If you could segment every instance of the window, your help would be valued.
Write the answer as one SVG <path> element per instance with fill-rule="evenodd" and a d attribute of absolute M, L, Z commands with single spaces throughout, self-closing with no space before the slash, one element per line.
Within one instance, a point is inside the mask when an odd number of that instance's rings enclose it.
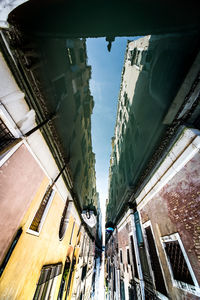
<path fill-rule="evenodd" d="M 41 230 L 44 220 L 46 216 L 52 200 L 53 198 L 54 192 L 52 188 L 52 187 L 49 186 L 46 191 L 46 192 L 43 197 L 42 201 L 33 219 L 28 231 L 26 232 L 31 233 L 35 232 L 39 234 L 39 233 Z"/>
<path fill-rule="evenodd" d="M 130 258 L 129 249 L 127 249 L 127 262 L 130 266 Z"/>
<path fill-rule="evenodd" d="M 34 296 L 34 300 L 46 299 L 50 299 L 53 297 L 55 290 L 55 288 L 57 277 L 62 271 L 62 263 L 57 263 L 59 264 L 44 266 L 41 271 L 39 280 L 37 286 Z"/>
<path fill-rule="evenodd" d="M 76 110 L 78 110 L 79 106 L 80 108 L 81 98 L 80 93 L 77 91 L 74 97 L 75 99 Z"/>
<path fill-rule="evenodd" d="M 15 138 L 8 128 L 5 124 L 1 118 L 0 119 L 0 148 L 1 150 L 8 146 L 11 143 L 15 140 Z"/>
<path fill-rule="evenodd" d="M 133 239 L 133 238 L 132 234 L 130 237 L 131 249 L 132 256 L 134 268 L 134 274 L 136 278 L 139 278 L 138 273 L 136 260 L 135 251 Z"/>
<path fill-rule="evenodd" d="M 165 245 L 165 250 L 171 265 L 172 270 L 174 278 L 174 279 L 185 282 L 191 284 L 193 284 L 193 281 L 188 268 L 179 244 L 178 241 L 173 241 L 171 242 L 166 242 Z"/>
<path fill-rule="evenodd" d="M 153 272 L 155 280 L 155 282 L 156 290 L 164 295 L 168 296 L 167 295 L 167 293 L 163 276 L 159 260 L 157 253 L 156 247 L 153 235 L 151 228 L 151 226 L 149 226 L 145 228 L 145 232 L 147 240 L 148 245 L 147 250 L 149 253 L 151 265 Z"/>
<path fill-rule="evenodd" d="M 62 240 L 64 236 L 67 226 L 69 219 L 66 217 L 68 217 L 67 215 L 67 211 L 69 202 L 68 199 L 67 199 L 64 209 L 61 220 L 60 224 L 59 233 L 59 239 Z"/>
<path fill-rule="evenodd" d="M 66 79 L 64 75 L 62 75 L 53 80 L 53 85 L 55 93 L 57 100 L 58 101 L 59 101 L 65 97 L 67 96 L 67 90 Z"/>
<path fill-rule="evenodd" d="M 74 268 L 76 264 L 76 259 L 74 256 L 72 260 L 71 267 L 69 277 L 67 284 L 67 288 L 66 291 L 67 289 L 66 295 L 69 295 L 71 284 L 73 276 Z"/>
<path fill-rule="evenodd" d="M 131 67 L 135 62 L 137 53 L 137 49 L 135 47 L 134 49 L 130 51 L 130 55 Z"/>
<path fill-rule="evenodd" d="M 80 62 L 83 63 L 84 61 L 84 49 L 82 48 L 80 48 L 79 51 Z"/>
<path fill-rule="evenodd" d="M 82 242 L 80 254 L 79 256 L 82 257 L 84 254 L 85 240 L 85 234 L 82 239 Z"/>
<path fill-rule="evenodd" d="M 22 228 L 20 228 L 17 232 L 17 233 L 7 253 L 1 265 L 0 270 L 0 278 L 4 270 L 5 269 L 8 262 L 16 245 L 22 233 Z"/>
<path fill-rule="evenodd" d="M 76 63 L 76 58 L 74 49 L 70 48 L 67 48 L 67 52 L 70 64 L 73 65 L 77 64 Z"/>
<path fill-rule="evenodd" d="M 120 109 L 119 116 L 121 122 L 122 116 L 122 111 Z"/>
<path fill-rule="evenodd" d="M 194 273 L 183 245 L 179 235 L 178 233 L 163 237 L 162 236 L 161 240 L 163 243 L 164 250 L 166 255 L 169 267 L 170 272 L 172 277 L 173 284 L 179 288 L 180 288 L 194 294 L 198 296 L 200 295 L 200 289 Z"/>
<path fill-rule="evenodd" d="M 120 295 L 122 300 L 125 300 L 125 291 L 124 282 L 121 278 L 120 281 Z"/>
<path fill-rule="evenodd" d="M 61 300 L 63 297 L 64 288 L 65 288 L 68 278 L 70 270 L 70 266 L 71 264 L 70 259 L 71 258 L 67 257 L 64 268 L 62 277 L 59 290 L 58 296 L 57 300 Z"/>
<path fill-rule="evenodd" d="M 122 250 L 120 250 L 120 262 L 123 263 Z"/>
<path fill-rule="evenodd" d="M 83 281 L 86 275 L 87 271 L 87 264 L 82 268 L 81 281 Z"/>
<path fill-rule="evenodd" d="M 128 103 L 128 96 L 126 92 L 124 92 L 124 105 L 127 109 Z"/>
<path fill-rule="evenodd" d="M 69 244 L 71 245 L 74 231 L 75 224 L 75 220 L 73 223 L 73 225 L 71 235 Z"/>

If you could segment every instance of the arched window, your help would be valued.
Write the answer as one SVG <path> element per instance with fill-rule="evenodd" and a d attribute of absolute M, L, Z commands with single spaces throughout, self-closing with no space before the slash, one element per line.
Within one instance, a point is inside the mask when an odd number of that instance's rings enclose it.
<path fill-rule="evenodd" d="M 59 233 L 59 239 L 62 240 L 64 236 L 69 220 L 70 206 L 70 204 L 73 202 L 68 199 L 67 199 L 63 212 L 60 224 Z"/>

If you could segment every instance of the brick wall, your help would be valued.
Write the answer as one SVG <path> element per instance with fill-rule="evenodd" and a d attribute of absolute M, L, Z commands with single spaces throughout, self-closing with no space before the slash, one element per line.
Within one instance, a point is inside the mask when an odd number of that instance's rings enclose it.
<path fill-rule="evenodd" d="M 155 237 L 157 241 L 158 248 L 160 248 L 160 236 L 170 235 L 171 234 L 177 232 L 179 233 L 185 249 L 197 279 L 200 283 L 200 204 L 200 153 L 197 153 L 163 188 L 159 193 L 140 210 L 142 222 L 143 223 L 150 219 L 151 221 Z"/>

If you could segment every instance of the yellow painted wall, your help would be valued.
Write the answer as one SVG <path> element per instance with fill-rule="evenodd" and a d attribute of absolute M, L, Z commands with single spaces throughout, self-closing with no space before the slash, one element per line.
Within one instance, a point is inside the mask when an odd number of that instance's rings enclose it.
<path fill-rule="evenodd" d="M 65 204 L 57 192 L 55 194 L 50 207 L 39 236 L 32 235 L 26 232 L 27 231 L 36 212 L 39 206 L 43 196 L 49 183 L 46 177 L 41 184 L 21 224 L 23 231 L 21 236 L 2 275 L 0 283 L 0 299 L 23 299 L 25 300 L 32 299 L 35 292 L 37 283 L 39 279 L 40 273 L 43 265 L 52 264 L 62 262 L 64 266 L 67 253 L 69 249 L 69 242 L 74 219 L 73 216 L 70 216 L 69 223 L 64 237 L 62 241 L 59 241 L 59 228 L 61 219 Z M 79 227 L 76 223 L 72 241 L 70 248 L 73 248 L 76 242 L 76 237 Z M 61 279 L 61 274 L 57 281 L 55 296 L 58 292 Z"/>
<path fill-rule="evenodd" d="M 72 276 L 71 282 L 69 296 L 68 294 L 67 300 L 71 300 L 71 299 L 73 288 L 74 279 L 77 268 L 79 255 L 80 251 L 80 248 L 79 247 L 75 249 L 74 255 L 76 258 L 76 264 L 74 268 L 74 270 Z"/>

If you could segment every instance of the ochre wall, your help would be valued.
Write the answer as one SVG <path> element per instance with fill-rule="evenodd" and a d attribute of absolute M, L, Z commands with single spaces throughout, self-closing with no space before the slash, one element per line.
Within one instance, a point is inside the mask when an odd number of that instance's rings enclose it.
<path fill-rule="evenodd" d="M 16 187 L 20 196 L 27 193 L 28 196 L 31 190 L 32 197 L 32 201 L 24 216 L 22 220 L 18 220 L 18 227 L 22 226 L 23 232 L 13 252 L 1 277 L 0 284 L 0 299 L 25 299 L 23 300 L 32 299 L 35 292 L 37 283 L 39 279 L 40 273 L 43 265 L 52 264 L 60 262 L 64 265 L 69 248 L 72 248 L 71 255 L 73 252 L 73 247 L 75 246 L 77 233 L 79 228 L 78 224 L 76 223 L 74 230 L 71 246 L 69 244 L 74 218 L 71 214 L 66 232 L 62 241 L 59 240 L 59 227 L 65 204 L 57 192 L 55 194 L 47 214 L 39 236 L 36 236 L 27 232 L 33 218 L 40 204 L 49 182 L 48 178 L 43 175 L 36 180 L 34 173 L 35 171 L 36 174 L 38 166 L 33 164 L 34 166 L 34 171 L 32 169 L 32 174 L 27 175 L 27 185 L 29 188 L 29 192 L 20 192 L 17 182 L 21 184 L 21 179 L 17 170 L 20 167 L 19 158 L 14 160 L 16 160 L 15 181 L 14 186 L 9 178 L 10 185 L 6 187 L 10 189 L 9 193 L 14 195 L 13 186 Z M 57 294 L 59 289 L 61 278 L 60 274 L 57 279 L 55 297 Z M 37 190 L 33 190 L 32 185 L 34 183 L 39 186 Z M 26 206 L 21 204 L 22 209 L 20 211 L 22 215 Z M 22 153 L 26 155 L 26 149 L 22 148 Z M 28 156 L 30 165 L 32 157 Z M 32 175 L 34 178 L 32 181 Z"/>

